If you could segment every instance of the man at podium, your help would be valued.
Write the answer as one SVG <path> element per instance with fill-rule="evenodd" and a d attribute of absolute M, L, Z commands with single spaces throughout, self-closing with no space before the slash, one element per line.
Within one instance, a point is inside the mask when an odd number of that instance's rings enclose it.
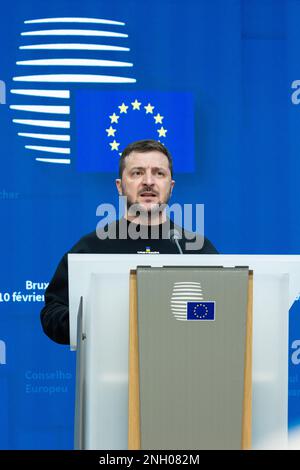
<path fill-rule="evenodd" d="M 196 235 L 183 229 L 167 217 L 167 204 L 171 196 L 174 186 L 172 157 L 166 147 L 156 140 L 141 140 L 128 145 L 121 154 L 119 165 L 119 177 L 116 181 L 116 186 L 120 196 L 125 196 L 127 201 L 127 210 L 123 218 L 94 231 L 80 239 L 62 258 L 50 283 L 45 293 L 45 305 L 41 312 L 41 321 L 44 332 L 53 340 L 61 344 L 69 344 L 68 270 L 67 253 L 109 253 L 132 254 L 142 253 L 173 254 L 177 253 L 194 254 L 217 254 L 217 251 L 211 242 L 201 234 Z M 197 243 L 191 248 L 193 239 L 197 241 L 199 236 L 202 244 Z"/>

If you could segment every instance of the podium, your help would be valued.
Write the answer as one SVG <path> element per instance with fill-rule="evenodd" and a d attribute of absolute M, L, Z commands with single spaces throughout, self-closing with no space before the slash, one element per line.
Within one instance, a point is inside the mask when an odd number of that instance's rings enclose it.
<path fill-rule="evenodd" d="M 222 449 L 273 448 L 285 448 L 287 444 L 288 363 L 288 312 L 299 292 L 300 282 L 300 256 L 232 255 L 105 255 L 69 254 L 70 339 L 72 351 L 77 349 L 75 443 L 76 449 Z"/>

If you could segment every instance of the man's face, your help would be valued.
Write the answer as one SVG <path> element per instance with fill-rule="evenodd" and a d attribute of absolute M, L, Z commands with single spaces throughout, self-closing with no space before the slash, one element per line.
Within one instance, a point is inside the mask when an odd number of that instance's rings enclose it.
<path fill-rule="evenodd" d="M 148 212 L 159 205 L 168 203 L 175 181 L 172 179 L 167 156 L 158 151 L 151 151 L 143 153 L 133 151 L 125 159 L 125 167 L 122 175 L 122 179 L 117 179 L 116 182 L 119 194 L 127 197 L 128 205 L 137 204 L 144 210 Z"/>

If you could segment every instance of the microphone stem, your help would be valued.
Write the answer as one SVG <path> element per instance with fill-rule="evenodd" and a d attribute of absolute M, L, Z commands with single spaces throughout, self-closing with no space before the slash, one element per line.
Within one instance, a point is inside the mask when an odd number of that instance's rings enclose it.
<path fill-rule="evenodd" d="M 180 254 L 183 254 L 182 250 L 177 238 L 174 238 L 174 240 Z"/>

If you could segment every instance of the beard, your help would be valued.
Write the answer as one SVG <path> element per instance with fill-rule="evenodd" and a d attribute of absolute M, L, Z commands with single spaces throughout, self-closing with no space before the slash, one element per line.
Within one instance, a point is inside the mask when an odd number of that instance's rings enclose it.
<path fill-rule="evenodd" d="M 154 203 L 147 207 L 141 202 L 136 199 L 135 200 L 131 198 L 126 193 L 122 187 L 123 192 L 123 196 L 127 197 L 127 215 L 135 217 L 141 217 L 147 219 L 152 216 L 154 217 L 159 215 L 159 214 L 164 212 L 171 196 L 171 187 L 169 190 L 164 200 L 160 200 Z M 149 192 L 155 192 L 150 187 Z M 139 195 L 148 190 L 144 189 Z"/>
<path fill-rule="evenodd" d="M 159 210 L 159 208 L 167 205 L 171 195 L 171 191 L 170 190 L 164 201 L 159 200 L 159 201 L 152 204 L 151 203 L 151 207 L 145 207 L 143 203 L 138 201 L 137 199 L 135 200 L 129 197 L 127 194 L 123 193 L 123 194 L 127 199 L 127 210 L 128 210 L 134 205 L 138 207 L 140 207 L 141 211 L 146 212 L 150 212 L 154 210 Z"/>

